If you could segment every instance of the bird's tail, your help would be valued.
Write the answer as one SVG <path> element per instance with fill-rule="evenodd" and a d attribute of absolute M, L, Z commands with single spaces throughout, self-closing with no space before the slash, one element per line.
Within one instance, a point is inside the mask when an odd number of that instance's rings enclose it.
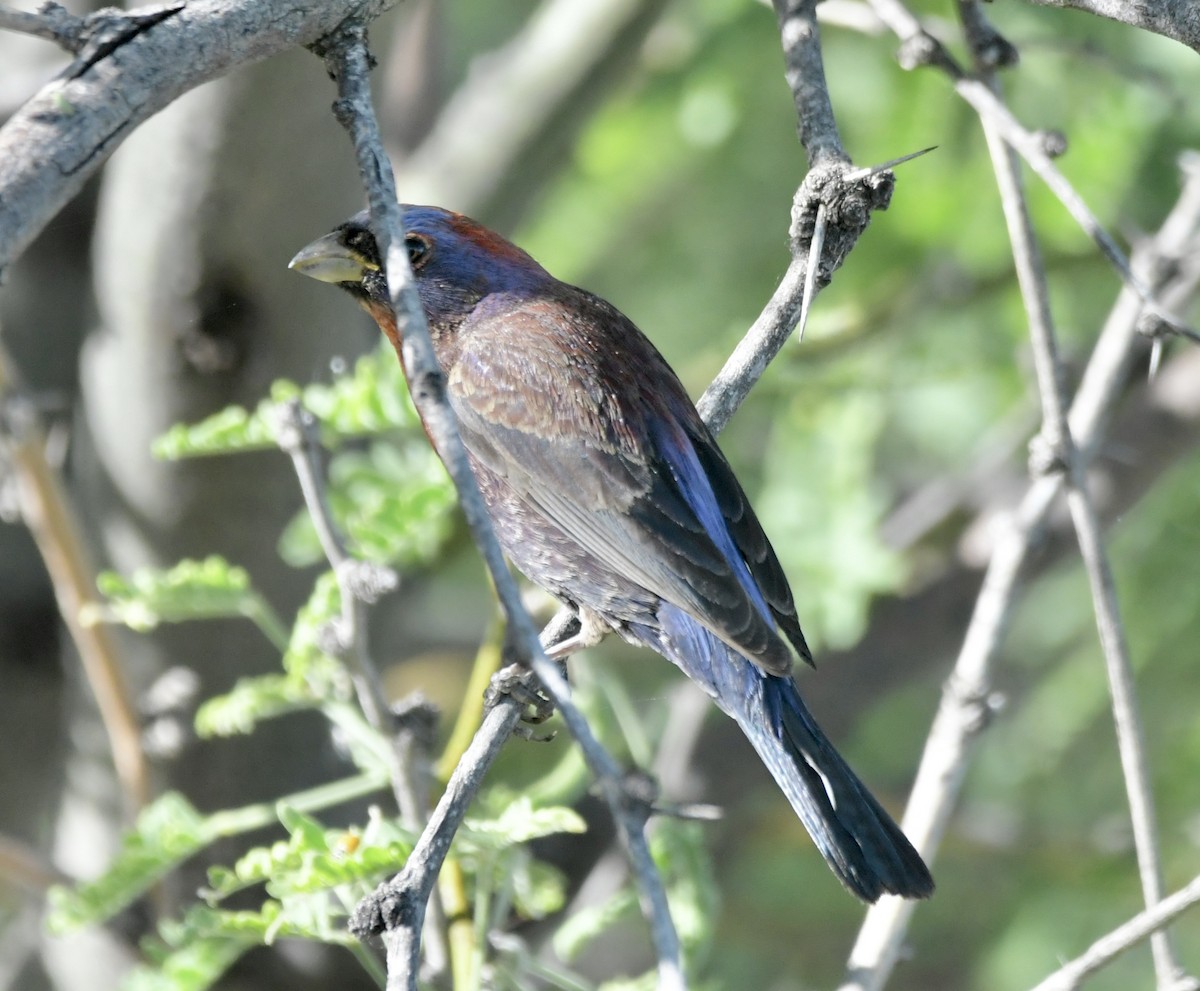
<path fill-rule="evenodd" d="M 927 897 L 935 887 L 927 866 L 900 829 L 836 751 L 806 708 L 792 678 L 767 675 L 681 611 L 664 605 L 659 614 L 662 629 L 638 634 L 657 649 L 698 682 L 739 725 L 787 797 L 831 869 L 853 893 L 872 903 L 886 892 L 912 898 Z"/>

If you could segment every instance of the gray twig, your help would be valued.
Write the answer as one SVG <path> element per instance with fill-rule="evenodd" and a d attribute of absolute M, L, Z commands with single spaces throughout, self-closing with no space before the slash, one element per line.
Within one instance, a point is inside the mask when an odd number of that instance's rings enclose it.
<path fill-rule="evenodd" d="M 801 143 L 813 168 L 834 162 L 847 163 L 849 159 L 840 139 L 826 82 L 816 10 L 817 0 L 773 0 L 785 56 L 785 76 L 793 95 L 797 113 L 798 130 Z"/>
<path fill-rule="evenodd" d="M 1079 10 L 1145 30 L 1177 41 L 1200 53 L 1200 7 L 1192 0 L 1158 0 L 1152 3 L 1132 3 L 1127 0 L 1030 0 L 1044 6 Z"/>
<path fill-rule="evenodd" d="M 623 790 L 621 769 L 595 738 L 573 701 L 556 664 L 546 656 L 495 538 L 449 404 L 404 249 L 404 232 L 392 174 L 382 145 L 370 95 L 365 24 L 354 19 L 322 41 L 319 49 L 338 85 L 337 115 L 351 136 L 368 196 L 373 226 L 383 259 L 402 344 L 402 361 L 414 401 L 436 449 L 455 484 L 463 512 L 490 573 L 511 632 L 511 642 L 554 701 L 602 787 L 631 858 L 658 958 L 660 988 L 684 989 L 679 942 L 671 919 L 662 881 L 650 855 L 644 829 L 646 810 Z M 389 988 L 415 988 L 419 958 L 420 920 L 464 807 L 519 716 L 519 704 L 507 699 L 492 709 L 464 757 L 404 871 L 381 889 L 356 916 L 355 931 L 377 931 L 377 922 L 388 932 Z"/>
<path fill-rule="evenodd" d="M 1120 955 L 1158 932 L 1186 910 L 1200 901 L 1200 875 L 1186 886 L 1134 917 L 1096 941 L 1081 955 L 1063 966 L 1038 984 L 1032 991 L 1075 991 L 1087 977 L 1104 967 Z M 1174 986 L 1180 991 L 1191 985 L 1181 983 Z"/>
<path fill-rule="evenodd" d="M 370 725 L 388 741 L 389 776 L 402 823 L 416 833 L 426 824 L 426 788 L 419 780 L 419 767 L 427 763 L 422 736 L 412 720 L 399 720 L 387 702 L 379 672 L 369 650 L 366 607 L 397 586 L 397 572 L 385 566 L 355 559 L 347 550 L 331 513 L 319 457 L 314 418 L 296 399 L 277 406 L 276 440 L 280 448 L 291 458 L 307 508 L 323 550 L 338 583 L 342 613 L 332 632 L 330 650 L 348 666 L 359 704 Z M 430 971 L 444 971 L 448 957 L 438 909 L 425 934 Z"/>
<path fill-rule="evenodd" d="M 1200 334 L 1162 306 L 1132 268 L 1126 255 L 1052 160 L 1066 150 L 1064 135 L 1051 131 L 1033 132 L 1024 127 L 987 84 L 978 78 L 968 75 L 940 41 L 928 32 L 901 0 L 869 0 L 875 11 L 902 42 L 898 60 L 906 70 L 926 65 L 939 68 L 950 78 L 956 91 L 975 111 L 982 121 L 995 128 L 1004 141 L 1020 155 L 1053 193 L 1123 279 L 1162 323 L 1164 329 L 1200 343 Z"/>
<path fill-rule="evenodd" d="M 36 13 L 11 9 L 0 5 L 0 29 L 30 35 L 50 41 L 73 53 L 79 50 L 84 29 L 85 19 L 72 14 L 58 3 L 46 3 Z"/>
<path fill-rule="evenodd" d="M 1043 428 L 1033 453 L 1035 473 L 1062 473 L 1065 478 L 1067 503 L 1077 535 L 1090 587 L 1098 630 L 1109 678 L 1120 757 L 1125 780 L 1144 895 L 1150 909 L 1165 895 L 1153 800 L 1129 650 L 1101 528 L 1084 471 L 1084 462 L 1070 433 L 1063 385 L 1064 371 L 1059 355 L 1044 265 L 1026 200 L 1016 153 L 1007 144 L 991 118 L 984 117 L 983 125 L 1009 230 L 1017 276 L 1026 311 L 1043 417 Z M 1160 991 L 1176 986 L 1182 972 L 1172 950 L 1167 933 L 1160 931 L 1150 937 Z"/>
<path fill-rule="evenodd" d="M 994 28 L 983 12 L 980 0 L 958 0 L 957 5 L 960 21 L 974 62 L 980 69 L 991 70 L 1015 66 L 1019 60 L 1018 50 Z"/>

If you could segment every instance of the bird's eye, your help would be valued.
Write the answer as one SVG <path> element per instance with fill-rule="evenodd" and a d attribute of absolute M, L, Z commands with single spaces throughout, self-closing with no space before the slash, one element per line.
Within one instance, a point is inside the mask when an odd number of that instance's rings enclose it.
<path fill-rule="evenodd" d="M 406 235 L 405 241 L 410 263 L 414 271 L 420 269 L 428 260 L 431 250 L 431 245 L 428 239 L 420 235 L 410 234 Z"/>

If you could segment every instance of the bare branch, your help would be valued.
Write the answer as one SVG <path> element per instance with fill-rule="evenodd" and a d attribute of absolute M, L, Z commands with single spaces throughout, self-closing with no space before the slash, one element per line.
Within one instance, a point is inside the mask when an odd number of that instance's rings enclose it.
<path fill-rule="evenodd" d="M 928 863 L 936 852 L 961 788 L 975 740 L 989 722 L 992 667 L 1017 597 L 1016 583 L 1031 547 L 1038 541 L 1051 507 L 1064 484 L 1061 474 L 1034 478 L 1016 510 L 999 522 L 993 552 L 961 647 L 928 738 L 902 826 Z M 1087 366 L 1067 422 L 1085 463 L 1098 449 L 1140 344 L 1139 321 L 1142 306 L 1136 294 L 1127 288 L 1120 293 Z M 913 903 L 887 896 L 869 910 L 852 951 L 841 991 L 879 991 L 898 960 Z M 1182 160 L 1185 181 L 1179 199 L 1156 236 L 1140 245 L 1133 261 L 1140 275 L 1157 290 L 1163 287 L 1177 260 L 1185 257 L 1200 225 L 1200 170 L 1193 156 Z"/>
<path fill-rule="evenodd" d="M 121 142 L 143 121 L 189 90 L 242 65 L 257 61 L 298 45 L 310 44 L 332 30 L 351 13 L 375 16 L 395 0 L 193 0 L 172 16 L 133 36 L 72 75 L 50 82 L 0 128 L 0 278 L 46 224 L 83 186 Z"/>
<path fill-rule="evenodd" d="M 1200 7 L 1192 0 L 1155 0 L 1151 2 L 1130 2 L 1126 0 L 1031 0 L 1031 2 L 1050 7 L 1080 10 L 1167 37 L 1187 46 L 1200 54 Z"/>
<path fill-rule="evenodd" d="M 35 13 L 16 10 L 0 5 L 0 29 L 34 36 L 53 42 L 68 51 L 77 52 L 81 46 L 80 39 L 84 30 L 84 18 L 75 16 L 57 3 L 46 3 Z"/>
<path fill-rule="evenodd" d="M 426 783 L 419 780 L 419 766 L 429 764 L 425 737 L 412 718 L 400 720 L 387 702 L 379 672 L 369 652 L 366 607 L 397 586 L 399 578 L 393 569 L 351 557 L 333 519 L 319 461 L 314 419 L 296 399 L 277 407 L 276 440 L 282 450 L 291 458 L 311 520 L 338 583 L 342 614 L 334 632 L 332 653 L 347 663 L 360 707 L 371 726 L 388 742 L 389 776 L 402 823 L 416 834 L 426 825 Z M 429 970 L 435 973 L 444 972 L 449 957 L 437 904 L 424 932 Z"/>
<path fill-rule="evenodd" d="M 1081 955 L 1038 984 L 1032 991 L 1074 991 L 1086 978 L 1167 925 L 1186 910 L 1200 901 L 1200 875 L 1183 888 L 1162 900 L 1096 941 Z"/>
<path fill-rule="evenodd" d="M 1025 198 L 1016 153 L 1010 149 L 989 117 L 982 120 L 1009 229 L 1018 279 L 1029 324 L 1035 368 L 1044 419 L 1038 447 L 1034 447 L 1035 472 L 1064 474 L 1067 491 L 1067 500 L 1089 582 L 1098 629 L 1109 677 L 1120 756 L 1125 780 L 1144 895 L 1149 909 L 1163 898 L 1164 888 L 1153 800 L 1127 639 L 1120 615 L 1113 576 L 1084 469 L 1084 462 L 1070 434 L 1063 383 L 1064 372 L 1059 355 L 1044 266 Z M 1159 991 L 1175 986 L 1181 972 L 1165 931 L 1151 937 Z"/>
<path fill-rule="evenodd" d="M 978 0 L 958 0 L 957 5 L 961 24 L 973 59 L 977 67 L 987 70 L 1011 67 L 1019 62 L 1018 50 L 996 30 L 987 19 Z"/>
<path fill-rule="evenodd" d="M 797 112 L 799 136 L 812 168 L 835 162 L 848 163 L 849 158 L 842 145 L 826 83 L 816 11 L 816 0 L 773 0 L 780 30 L 785 59 L 785 76 L 793 94 Z"/>

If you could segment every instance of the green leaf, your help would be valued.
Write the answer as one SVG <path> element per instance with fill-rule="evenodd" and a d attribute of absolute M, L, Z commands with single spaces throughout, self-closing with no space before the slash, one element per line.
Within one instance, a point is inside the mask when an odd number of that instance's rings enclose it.
<path fill-rule="evenodd" d="M 159 926 L 159 939 L 144 942 L 144 949 L 152 964 L 137 968 L 123 984 L 123 991 L 203 991 L 215 983 L 237 958 L 255 945 L 268 945 L 278 937 L 309 938 L 354 948 L 354 939 L 341 924 L 345 915 L 339 910 L 334 925 L 327 906 L 315 906 L 310 898 L 289 906 L 273 900 L 266 901 L 259 911 L 227 911 L 200 905 L 192 906 L 181 920 L 166 920 Z"/>
<path fill-rule="evenodd" d="M 555 953 L 565 961 L 570 962 L 589 944 L 617 923 L 635 915 L 639 909 L 635 894 L 626 886 L 601 903 L 584 907 L 567 918 L 552 939 Z"/>
<path fill-rule="evenodd" d="M 157 966 L 142 965 L 134 969 L 121 985 L 123 991 L 204 991 L 215 983 L 237 959 L 259 942 L 249 938 L 211 937 L 207 938 L 196 936 L 189 939 L 172 952 L 161 954 L 161 959 Z"/>
<path fill-rule="evenodd" d="M 331 571 L 318 576 L 308 602 L 298 611 L 283 657 L 284 675 L 274 674 L 240 679 L 229 693 L 210 699 L 199 707 L 195 719 L 196 732 L 202 737 L 223 736 L 251 732 L 259 721 L 301 709 L 321 707 L 351 697 L 352 685 L 342 663 L 320 649 L 321 630 L 340 615 L 341 601 L 336 579 Z"/>
<path fill-rule="evenodd" d="M 372 560 L 408 567 L 430 563 L 452 532 L 456 495 L 445 469 L 431 448 L 422 440 L 400 445 L 379 441 L 365 451 L 344 451 L 336 454 L 330 463 L 328 497 L 330 508 L 339 527 L 348 537 L 357 555 Z M 307 511 L 301 511 L 286 528 L 280 540 L 280 555 L 298 568 L 322 561 L 325 556 Z"/>
<path fill-rule="evenodd" d="M 299 710 L 320 707 L 324 701 L 309 681 L 284 674 L 272 674 L 239 679 L 228 693 L 209 699 L 198 708 L 194 720 L 195 731 L 202 738 L 222 737 L 250 733 L 260 721 Z"/>
<path fill-rule="evenodd" d="M 142 810 L 132 831 L 123 836 L 121 849 L 105 873 L 95 880 L 72 889 L 57 887 L 51 890 L 48 926 L 54 933 L 65 933 L 82 926 L 107 919 L 133 901 L 176 866 L 213 840 L 216 835 L 209 821 L 176 792 L 168 792 Z"/>
<path fill-rule="evenodd" d="M 528 797 L 520 797 L 508 805 L 500 815 L 493 819 L 468 818 L 463 822 L 462 835 L 478 845 L 497 850 L 558 833 L 582 833 L 586 831 L 586 823 L 574 810 L 564 807 L 552 807 L 535 809 Z"/>
<path fill-rule="evenodd" d="M 248 850 L 231 868 L 215 867 L 209 869 L 209 885 L 203 894 L 212 905 L 237 892 L 258 884 L 266 884 L 269 894 L 291 906 L 291 897 L 328 891 L 339 886 L 367 881 L 373 883 L 402 868 L 412 850 L 413 837 L 395 823 L 374 812 L 367 828 L 361 832 L 325 828 L 320 822 L 286 803 L 280 803 L 277 812 L 290 834 L 288 839 Z"/>
<path fill-rule="evenodd" d="M 240 406 L 231 406 L 194 425 L 176 424 L 153 442 L 151 450 L 155 457 L 164 460 L 177 460 L 190 457 L 276 448 L 275 427 L 272 419 L 276 400 L 266 399 L 259 403 L 254 413 Z M 298 391 L 291 383 L 276 382 L 273 391 L 282 398 L 289 390 Z"/>
<path fill-rule="evenodd" d="M 553 866 L 529 857 L 521 857 L 510 874 L 513 903 L 518 913 L 525 919 L 542 919 L 563 908 L 566 900 L 566 876 Z"/>
<path fill-rule="evenodd" d="M 334 445 L 342 439 L 399 430 L 413 430 L 419 423 L 398 360 L 389 345 L 385 343 L 373 352 L 358 359 L 351 374 L 337 378 L 332 384 L 312 384 L 303 388 L 285 379 L 272 384 L 270 397 L 261 401 L 253 411 L 234 405 L 194 425 L 176 425 L 153 443 L 154 456 L 167 460 L 274 448 L 276 444 L 276 406 L 297 399 L 316 417 L 324 444 Z"/>
<path fill-rule="evenodd" d="M 84 623 L 115 622 L 143 632 L 153 629 L 158 623 L 239 616 L 253 619 L 282 650 L 287 633 L 265 601 L 253 587 L 248 572 L 214 554 L 203 560 L 185 560 L 168 569 L 140 568 L 127 578 L 113 572 L 102 572 L 97 579 L 97 586 L 106 601 L 84 607 L 80 617 Z"/>
<path fill-rule="evenodd" d="M 298 611 L 283 660 L 284 669 L 290 676 L 312 682 L 315 691 L 329 693 L 337 697 L 349 697 L 349 680 L 340 662 L 321 649 L 321 635 L 326 626 L 341 616 L 341 597 L 336 578 L 332 571 L 326 571 L 318 577 L 308 601 Z"/>

